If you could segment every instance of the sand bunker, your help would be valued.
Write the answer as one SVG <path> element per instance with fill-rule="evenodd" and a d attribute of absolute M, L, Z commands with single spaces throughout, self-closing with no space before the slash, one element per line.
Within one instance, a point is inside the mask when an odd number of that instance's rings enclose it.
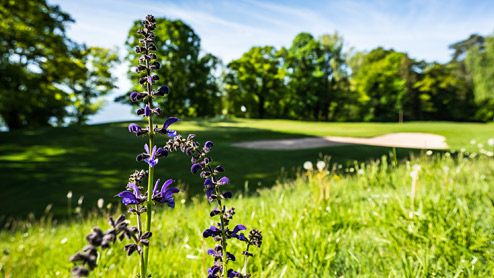
<path fill-rule="evenodd" d="M 293 139 L 271 140 L 265 140 L 244 142 L 232 143 L 233 146 L 255 149 L 278 150 L 305 149 L 333 146 L 339 146 L 353 144 L 391 147 L 404 148 L 427 149 L 445 149 L 449 147 L 445 142 L 445 137 L 439 135 L 422 133 L 394 133 L 370 138 L 346 137 L 337 137 L 333 136 L 323 137 L 313 137 Z"/>

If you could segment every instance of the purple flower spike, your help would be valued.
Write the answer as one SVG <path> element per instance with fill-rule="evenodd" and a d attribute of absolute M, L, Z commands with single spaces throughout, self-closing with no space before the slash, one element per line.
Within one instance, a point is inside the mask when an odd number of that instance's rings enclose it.
<path fill-rule="evenodd" d="M 153 148 L 152 152 L 150 153 L 149 147 L 146 143 L 144 147 L 149 157 L 143 160 L 148 163 L 151 167 L 153 167 L 158 163 L 158 159 L 154 156 L 156 156 L 156 144 Z"/>
<path fill-rule="evenodd" d="M 230 182 L 228 178 L 227 177 L 223 177 L 216 183 L 219 185 L 231 184 L 230 183 Z"/>
<path fill-rule="evenodd" d="M 147 104 L 144 110 L 144 116 L 148 117 L 151 116 L 151 110 L 149 106 Z"/>

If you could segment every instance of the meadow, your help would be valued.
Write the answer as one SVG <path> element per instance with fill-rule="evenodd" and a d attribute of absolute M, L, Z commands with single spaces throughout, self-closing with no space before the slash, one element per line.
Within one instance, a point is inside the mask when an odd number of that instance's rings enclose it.
<path fill-rule="evenodd" d="M 144 167 L 133 159 L 139 153 L 146 139 L 140 138 L 142 145 L 127 129 L 127 122 L 79 127 L 75 126 L 60 128 L 41 128 L 29 130 L 18 130 L 0 134 L 0 177 L 3 194 L 10 197 L 4 199 L 0 222 L 10 224 L 14 218 L 21 219 L 32 213 L 36 218 L 40 217 L 48 206 L 56 218 L 67 217 L 69 201 L 72 213 L 78 205 L 85 209 L 95 208 L 98 198 L 103 198 L 105 203 L 118 201 L 113 196 L 125 186 L 129 173 Z M 392 148 L 357 145 L 300 150 L 253 150 L 230 146 L 233 142 L 269 139 L 297 138 L 311 136 L 346 136 L 369 137 L 394 132 L 429 132 L 445 136 L 448 144 L 454 150 L 478 151 L 477 146 L 469 144 L 471 140 L 485 144 L 494 132 L 494 124 L 433 122 L 414 122 L 402 124 L 390 123 L 333 123 L 279 120 L 249 120 L 241 119 L 231 120 L 187 119 L 176 124 L 177 131 L 182 134 L 195 133 L 199 141 L 212 140 L 215 144 L 213 156 L 217 162 L 224 165 L 232 181 L 233 191 L 246 190 L 254 194 L 259 189 L 272 186 L 276 181 L 294 178 L 304 161 L 320 159 L 330 155 L 331 161 L 347 168 L 357 162 L 371 161 L 391 152 Z M 179 181 L 187 199 L 202 193 L 202 186 L 189 171 L 190 161 L 185 155 L 171 155 L 159 163 L 166 164 L 167 172 L 157 172 L 158 177 L 165 179 L 171 178 Z M 398 159 L 406 158 L 412 153 L 420 154 L 420 150 L 396 149 Z M 73 197 L 68 200 L 66 196 L 70 190 Z M 162 139 L 157 144 L 166 142 Z"/>
<path fill-rule="evenodd" d="M 240 208 L 233 223 L 244 223 L 248 229 L 257 228 L 263 230 L 263 245 L 248 265 L 253 277 L 494 277 L 494 190 L 494 159 L 480 155 L 468 155 L 462 152 L 455 154 L 434 152 L 398 162 L 386 155 L 374 161 L 354 164 L 349 173 L 326 164 L 325 170 L 302 171 L 296 180 L 276 184 L 273 188 L 258 189 L 256 195 L 247 197 L 245 191 L 238 190 L 229 205 Z M 68 262 L 68 257 L 84 246 L 83 236 L 96 224 L 105 230 L 108 226 L 105 219 L 110 211 L 103 208 L 78 216 L 67 222 L 54 224 L 49 213 L 37 220 L 17 222 L 15 230 L 0 232 L 0 273 L 2 277 L 68 277 L 72 264 Z M 202 231 L 212 223 L 208 215 L 211 207 L 202 195 L 187 200 L 178 196 L 176 209 L 159 211 L 153 216 L 156 238 L 151 248 L 150 259 L 153 277 L 204 277 L 211 258 L 204 253 L 211 243 L 202 239 Z M 117 243 L 114 247 L 102 253 L 97 267 L 90 277 L 133 277 L 137 270 L 137 256 L 126 257 L 122 250 L 124 243 Z M 412 175 L 417 177 L 413 206 L 411 195 Z M 242 262 L 234 262 L 233 268 L 242 268 Z M 233 249 L 239 248 L 234 242 Z"/>

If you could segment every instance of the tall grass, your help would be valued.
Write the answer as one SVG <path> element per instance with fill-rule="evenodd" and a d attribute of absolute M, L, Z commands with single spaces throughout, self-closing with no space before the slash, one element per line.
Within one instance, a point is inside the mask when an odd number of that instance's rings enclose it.
<path fill-rule="evenodd" d="M 343 172 L 336 167 L 302 174 L 295 181 L 279 183 L 276 187 L 259 191 L 256 196 L 245 198 L 241 195 L 232 201 L 232 206 L 241 206 L 244 213 L 235 216 L 237 223 L 248 223 L 263 231 L 263 247 L 248 265 L 254 277 L 494 277 L 494 160 L 483 156 L 472 158 L 459 154 L 456 158 L 446 155 L 421 156 L 399 164 L 387 158 L 365 164 L 358 165 Z M 104 212 L 100 211 L 64 224 L 53 224 L 48 215 L 37 222 L 16 223 L 15 231 L 2 231 L 0 235 L 0 277 L 69 277 L 70 264 L 67 258 L 84 246 L 83 238 L 95 222 L 106 228 Z M 154 215 L 157 238 L 163 239 L 150 253 L 154 277 L 204 277 L 210 259 L 205 257 L 206 245 L 201 236 L 203 228 L 209 226 L 207 202 L 194 198 L 183 203 L 177 199 L 177 209 Z M 116 244 L 114 248 L 103 252 L 91 277 L 133 277 L 128 273 L 137 273 L 136 264 L 137 257 L 113 256 L 117 252 L 122 252 L 123 244 Z M 411 193 L 413 165 L 421 165 L 415 185 L 414 210 L 411 205 Z M 241 261 L 231 265 L 239 270 L 242 266 Z M 232 245 L 233 249 L 241 247 Z"/>

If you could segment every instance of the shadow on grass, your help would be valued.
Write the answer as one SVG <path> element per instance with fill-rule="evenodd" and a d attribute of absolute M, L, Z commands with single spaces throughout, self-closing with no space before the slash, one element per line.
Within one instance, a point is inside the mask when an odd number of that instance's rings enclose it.
<path fill-rule="evenodd" d="M 48 204 L 52 204 L 55 217 L 62 218 L 67 215 L 67 192 L 72 191 L 72 208 L 78 206 L 77 202 L 83 195 L 82 208 L 95 208 L 98 198 L 103 198 L 106 203 L 120 201 L 113 196 L 124 189 L 130 175 L 134 170 L 147 169 L 147 164 L 135 162 L 135 156 L 142 151 L 147 138 L 137 138 L 126 130 L 127 123 L 112 123 L 92 126 L 60 128 L 47 128 L 3 133 L 0 139 L 0 172 L 1 188 L 4 195 L 2 215 L 8 218 L 23 218 L 32 212 L 39 217 L 44 211 Z M 285 169 L 284 178 L 293 179 L 304 161 L 310 160 L 314 162 L 321 156 L 331 156 L 331 161 L 345 166 L 354 165 L 354 161 L 363 162 L 391 153 L 393 148 L 357 145 L 350 145 L 302 150 L 254 150 L 231 146 L 231 142 L 259 140 L 309 137 L 304 134 L 283 133 L 267 130 L 243 127 L 221 126 L 217 121 L 201 120 L 187 121 L 191 124 L 202 127 L 195 133 L 198 142 L 213 141 L 215 145 L 211 153 L 215 163 L 224 165 L 226 170 L 224 174 L 233 182 L 230 186 L 233 192 L 243 191 L 245 182 L 249 183 L 251 192 L 255 192 L 256 188 L 272 186 L 281 174 L 281 168 Z M 162 180 L 173 179 L 181 183 L 182 188 L 187 188 L 187 197 L 203 194 L 203 180 L 190 172 L 190 158 L 181 153 L 172 153 L 165 159 L 161 159 L 155 169 L 155 177 Z M 411 149 L 396 149 L 398 160 L 420 151 Z M 168 138 L 161 137 L 157 141 L 158 145 L 163 145 Z M 180 134 L 181 125 L 177 125 Z M 188 132 L 181 132 L 186 137 Z M 228 124 L 236 122 L 232 120 Z"/>

